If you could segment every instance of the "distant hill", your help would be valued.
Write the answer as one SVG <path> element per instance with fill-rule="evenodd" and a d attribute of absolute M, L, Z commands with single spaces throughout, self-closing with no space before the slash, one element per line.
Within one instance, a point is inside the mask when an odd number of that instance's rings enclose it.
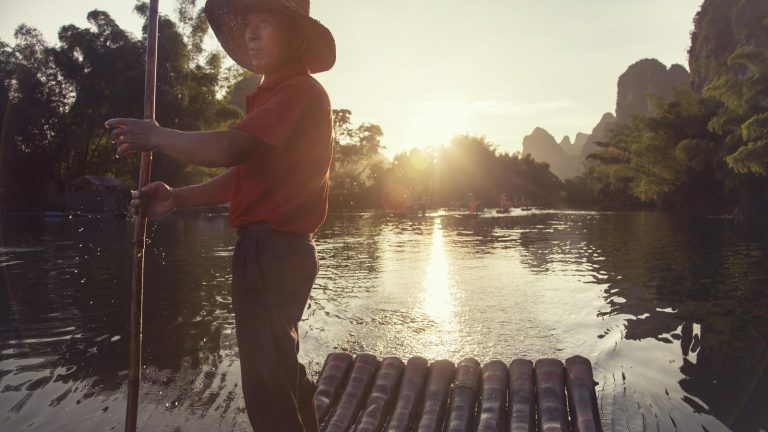
<path fill-rule="evenodd" d="M 579 132 L 575 136 L 575 140 L 572 142 L 569 136 L 564 136 L 559 145 L 566 153 L 572 156 L 579 156 L 585 143 L 586 143 L 590 136 L 589 134 Z"/>
<path fill-rule="evenodd" d="M 570 154 L 564 147 L 571 149 L 572 145 L 569 138 L 565 137 L 563 141 L 560 145 L 551 134 L 542 128 L 536 127 L 530 135 L 526 136 L 523 141 L 523 153 L 531 155 L 535 160 L 547 162 L 550 166 L 550 171 L 561 179 L 574 177 L 582 171 L 580 162 L 578 156 Z"/>
<path fill-rule="evenodd" d="M 559 144 L 559 146 L 563 149 L 565 153 L 569 155 L 574 156 L 579 155 L 577 154 L 579 153 L 575 152 L 574 147 L 571 141 L 569 136 L 565 135 Z"/>
<path fill-rule="evenodd" d="M 653 114 L 652 95 L 668 98 L 675 87 L 689 82 L 690 76 L 687 70 L 679 64 L 673 64 L 669 69 L 662 63 L 655 59 L 643 59 L 630 66 L 619 78 L 617 86 L 616 117 L 619 122 L 629 121 L 635 115 L 642 115 Z"/>
<path fill-rule="evenodd" d="M 579 155 L 588 139 L 590 138 L 590 134 L 586 134 L 580 132 L 576 134 L 575 139 L 573 143 L 572 149 L 575 155 Z"/>
<path fill-rule="evenodd" d="M 592 132 L 587 140 L 584 144 L 580 154 L 580 158 L 583 162 L 588 155 L 595 151 L 597 142 L 604 140 L 608 135 L 618 119 L 611 113 L 605 113 L 597 125 L 593 128 Z"/>
<path fill-rule="evenodd" d="M 523 154 L 530 154 L 535 160 L 548 163 L 550 167 L 550 171 L 562 180 L 574 177 L 583 173 L 585 157 L 596 149 L 596 143 L 606 138 L 611 129 L 616 122 L 616 117 L 611 113 L 606 113 L 593 129 L 591 134 L 577 133 L 575 142 L 571 143 L 570 137 L 565 136 L 558 145 L 555 138 L 545 129 L 538 127 L 534 129 L 532 133 L 526 136 L 523 141 Z"/>
<path fill-rule="evenodd" d="M 646 115 L 653 114 L 653 101 L 654 95 L 668 98 L 675 87 L 689 83 L 690 76 L 686 68 L 676 63 L 668 68 L 657 59 L 643 59 L 631 65 L 618 79 L 617 86 L 616 114 L 605 113 L 590 134 L 577 133 L 573 142 L 569 136 L 565 136 L 559 144 L 549 132 L 539 127 L 523 139 L 523 153 L 531 155 L 535 160 L 548 163 L 552 172 L 562 180 L 577 176 L 583 172 L 585 158 L 597 149 L 596 143 L 606 139 L 615 123 L 629 121 L 634 115 Z"/>

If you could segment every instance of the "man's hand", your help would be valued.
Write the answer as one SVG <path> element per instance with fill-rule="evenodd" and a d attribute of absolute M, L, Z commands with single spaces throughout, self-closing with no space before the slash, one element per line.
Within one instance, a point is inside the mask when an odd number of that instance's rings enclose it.
<path fill-rule="evenodd" d="M 172 211 L 177 207 L 174 197 L 173 189 L 162 182 L 152 182 L 139 191 L 132 191 L 132 200 L 130 204 L 130 211 L 131 215 L 136 216 L 140 207 L 145 204 L 145 215 L 150 218 L 160 217 Z"/>
<path fill-rule="evenodd" d="M 106 128 L 114 128 L 110 134 L 111 141 L 116 144 L 118 157 L 137 152 L 153 151 L 157 149 L 157 139 L 160 133 L 163 129 L 153 120 L 147 120 L 124 118 L 113 118 L 104 123 Z"/>

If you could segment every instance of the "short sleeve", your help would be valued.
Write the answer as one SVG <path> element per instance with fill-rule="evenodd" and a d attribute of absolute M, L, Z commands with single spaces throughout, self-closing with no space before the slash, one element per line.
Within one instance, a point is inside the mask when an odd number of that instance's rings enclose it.
<path fill-rule="evenodd" d="M 287 84 L 274 89 L 263 104 L 258 105 L 239 122 L 232 127 L 241 130 L 253 136 L 259 140 L 275 148 L 282 148 L 292 137 L 300 125 L 305 113 L 310 105 L 312 94 L 310 89 L 298 84 Z"/>

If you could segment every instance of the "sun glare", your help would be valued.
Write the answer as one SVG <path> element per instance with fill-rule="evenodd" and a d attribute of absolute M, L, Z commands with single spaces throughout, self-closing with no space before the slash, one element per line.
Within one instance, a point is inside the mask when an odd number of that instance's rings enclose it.
<path fill-rule="evenodd" d="M 436 101 L 419 104 L 414 110 L 411 116 L 411 124 L 408 135 L 407 148 L 424 148 L 431 145 L 446 145 L 452 136 L 466 132 L 467 122 L 469 115 L 470 108 L 466 103 L 446 101 Z"/>

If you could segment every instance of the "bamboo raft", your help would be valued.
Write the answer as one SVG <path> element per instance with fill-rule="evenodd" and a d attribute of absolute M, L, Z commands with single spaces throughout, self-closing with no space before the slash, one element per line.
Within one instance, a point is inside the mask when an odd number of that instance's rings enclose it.
<path fill-rule="evenodd" d="M 518 358 L 507 365 L 499 359 L 481 365 L 475 358 L 466 358 L 456 365 L 447 359 L 429 363 L 422 357 L 412 357 L 405 363 L 398 357 L 387 357 L 381 360 L 370 354 L 361 353 L 354 357 L 347 353 L 330 353 L 326 359 L 317 382 L 318 387 L 313 397 L 321 432 L 441 432 L 535 432 L 559 432 L 564 431 L 585 432 L 602 431 L 591 364 L 585 357 L 573 356 L 563 363 L 556 359 L 541 359 L 535 362 Z"/>

